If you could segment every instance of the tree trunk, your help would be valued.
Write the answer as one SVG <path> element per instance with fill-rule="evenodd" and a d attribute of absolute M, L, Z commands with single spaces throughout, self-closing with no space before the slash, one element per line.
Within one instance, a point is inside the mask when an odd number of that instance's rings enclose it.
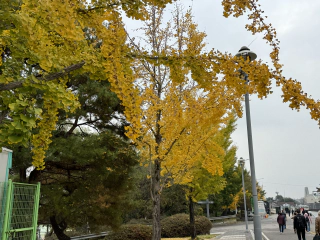
<path fill-rule="evenodd" d="M 64 235 L 64 231 L 67 227 L 67 225 L 65 221 L 63 221 L 58 224 L 56 220 L 55 216 L 51 216 L 50 219 L 51 224 L 54 232 L 59 240 L 70 240 L 70 237 L 65 234 Z"/>
<path fill-rule="evenodd" d="M 32 170 L 29 176 L 29 183 L 34 183 L 40 180 L 38 179 L 40 175 L 41 171 L 40 171 L 35 168 L 35 169 Z"/>
<path fill-rule="evenodd" d="M 152 240 L 161 240 L 161 232 L 160 213 L 160 173 L 161 165 L 159 160 L 156 160 L 155 163 L 154 176 L 152 184 L 153 206 L 153 231 Z"/>
<path fill-rule="evenodd" d="M 194 240 L 197 236 L 196 231 L 195 220 L 194 207 L 194 203 L 191 196 L 189 196 L 189 206 L 190 222 L 190 229 L 191 239 Z"/>
<path fill-rule="evenodd" d="M 21 167 L 19 170 L 19 175 L 20 179 L 19 179 L 21 183 L 25 183 L 26 181 L 26 168 L 25 167 Z"/>

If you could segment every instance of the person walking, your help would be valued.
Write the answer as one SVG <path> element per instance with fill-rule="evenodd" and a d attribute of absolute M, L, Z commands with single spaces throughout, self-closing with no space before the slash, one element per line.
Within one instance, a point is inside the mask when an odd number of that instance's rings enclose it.
<path fill-rule="evenodd" d="M 277 220 L 279 226 L 280 234 L 282 234 L 284 230 L 284 225 L 285 223 L 284 216 L 279 210 Z"/>
<path fill-rule="evenodd" d="M 306 227 L 306 231 L 309 232 L 310 232 L 310 225 L 312 222 L 312 221 L 311 217 L 310 217 L 308 212 L 307 211 L 304 215 L 304 216 L 306 220 L 306 225 L 307 223 Z"/>
<path fill-rule="evenodd" d="M 292 219 L 294 219 L 296 215 L 296 212 L 294 212 L 291 218 Z"/>
<path fill-rule="evenodd" d="M 282 211 L 282 215 L 284 216 L 284 223 L 283 228 L 286 229 L 286 213 L 283 209 Z"/>
<path fill-rule="evenodd" d="M 293 209 L 291 211 L 293 217 L 294 214 L 294 210 Z"/>
<path fill-rule="evenodd" d="M 318 211 L 318 215 L 315 220 L 315 231 L 316 235 L 320 235 L 320 211 Z"/>
<path fill-rule="evenodd" d="M 304 216 L 300 214 L 300 210 L 298 209 L 296 212 L 296 216 L 294 218 L 293 224 L 294 232 L 298 235 L 298 239 L 301 240 L 301 238 L 302 236 L 302 240 L 306 240 L 305 235 L 306 224 L 306 220 Z"/>

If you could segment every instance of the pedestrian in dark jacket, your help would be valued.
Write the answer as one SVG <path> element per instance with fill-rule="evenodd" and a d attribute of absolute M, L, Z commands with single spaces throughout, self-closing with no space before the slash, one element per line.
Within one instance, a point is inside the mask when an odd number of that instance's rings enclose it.
<path fill-rule="evenodd" d="M 297 210 L 296 212 L 296 216 L 294 218 L 293 224 L 294 232 L 297 233 L 298 237 L 299 240 L 301 240 L 301 235 L 303 240 L 307 240 L 305 238 L 305 232 L 307 224 L 306 225 L 306 220 L 304 216 L 300 214 L 300 210 Z"/>
<path fill-rule="evenodd" d="M 282 215 L 284 216 L 284 226 L 283 226 L 285 230 L 286 228 L 286 213 L 283 209 L 282 211 Z"/>
<path fill-rule="evenodd" d="M 284 216 L 280 211 L 278 214 L 277 221 L 279 225 L 280 234 L 282 234 L 284 230 L 285 220 Z"/>

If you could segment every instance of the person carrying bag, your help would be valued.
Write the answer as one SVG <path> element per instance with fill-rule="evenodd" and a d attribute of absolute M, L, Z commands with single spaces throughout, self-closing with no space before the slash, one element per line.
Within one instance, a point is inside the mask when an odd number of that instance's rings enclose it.
<path fill-rule="evenodd" d="M 305 217 L 304 216 L 300 214 L 300 210 L 299 209 L 296 211 L 296 215 L 293 220 L 294 220 L 293 223 L 294 231 L 297 235 L 298 236 L 298 240 L 306 240 L 305 235 L 306 226 L 307 226 Z"/>
<path fill-rule="evenodd" d="M 316 234 L 313 239 L 314 240 L 320 240 L 320 211 L 318 211 L 318 217 L 316 217 L 315 222 L 315 230 Z"/>

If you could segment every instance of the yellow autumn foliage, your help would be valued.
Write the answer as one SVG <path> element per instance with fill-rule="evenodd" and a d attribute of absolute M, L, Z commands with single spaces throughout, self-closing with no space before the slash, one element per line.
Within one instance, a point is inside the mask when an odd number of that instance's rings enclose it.
<path fill-rule="evenodd" d="M 174 84 L 186 84 L 186 79 L 192 79 L 197 83 L 196 87 L 212 94 L 220 95 L 219 108 L 234 109 L 240 117 L 242 112 L 240 99 L 245 91 L 263 98 L 271 93 L 271 84 L 274 80 L 282 89 L 284 102 L 289 102 L 289 107 L 299 110 L 302 105 L 309 110 L 312 119 L 320 120 L 320 102 L 313 99 L 302 90 L 301 83 L 294 79 L 286 78 L 282 75 L 282 66 L 279 60 L 280 49 L 275 28 L 267 22 L 257 0 L 222 0 L 225 17 L 233 16 L 238 17 L 247 13 L 248 19 L 247 30 L 253 33 L 263 33 L 266 41 L 271 47 L 272 66 L 268 66 L 261 61 L 246 62 L 226 53 L 222 53 L 217 50 L 205 51 L 204 44 L 205 33 L 197 31 L 197 26 L 190 21 L 183 23 L 175 19 L 166 29 L 176 29 L 173 36 L 177 39 L 175 46 L 169 43 L 168 48 L 159 50 L 160 45 L 169 35 L 164 32 L 161 39 L 147 39 L 154 49 L 126 45 L 127 38 L 121 16 L 122 11 L 136 19 L 149 19 L 152 15 L 147 10 L 149 6 L 155 5 L 161 9 L 172 0 L 146 0 L 120 1 L 106 0 L 88 2 L 81 0 L 42 0 L 36 2 L 32 0 L 0 0 L 0 22 L 0 47 L 1 59 L 0 90 L 3 101 L 1 111 L 16 123 L 12 124 L 2 118 L 0 129 L 0 143 L 26 143 L 31 138 L 34 146 L 34 163 L 37 168 L 44 168 L 43 160 L 56 119 L 55 114 L 60 109 L 71 111 L 78 107 L 76 95 L 66 89 L 67 74 L 88 73 L 93 80 L 108 79 L 112 84 L 113 91 L 118 95 L 126 109 L 124 114 L 131 125 L 126 128 L 128 137 L 135 141 L 142 136 L 148 137 L 143 126 L 157 120 L 159 128 L 163 123 L 168 131 L 173 128 L 160 119 L 144 116 L 141 107 L 150 104 L 147 108 L 157 113 L 164 105 L 164 98 L 160 97 L 160 101 L 140 94 L 148 95 L 152 88 L 139 89 L 138 79 L 143 79 L 141 72 L 142 68 L 150 74 L 156 71 L 166 71 Z M 38 91 L 44 92 L 48 104 L 43 106 L 30 106 L 27 114 L 17 96 L 23 93 L 23 103 L 33 102 L 33 94 Z M 241 79 L 239 68 L 250 75 L 250 83 L 247 87 Z M 175 114 L 184 113 L 186 117 L 195 116 L 196 112 L 188 113 L 183 108 Z M 163 149 L 168 146 L 161 146 L 157 154 L 160 158 L 166 153 Z M 39 129 L 37 136 L 33 136 L 32 129 Z M 28 118 L 25 123 L 20 117 L 21 114 Z M 160 82 L 153 76 L 154 86 Z M 218 116 L 222 112 L 213 117 L 208 115 L 205 121 Z M 187 13 L 185 18 L 191 18 L 191 14 Z M 174 115 L 165 110 L 164 114 Z M 171 134 L 178 132 L 174 129 Z"/>
<path fill-rule="evenodd" d="M 127 57 L 128 49 L 125 44 L 126 36 L 121 18 L 122 9 L 130 16 L 138 19 L 143 17 L 144 8 L 149 4 L 157 4 L 163 7 L 172 0 L 150 0 L 144 1 L 136 0 L 132 2 L 107 0 L 86 2 L 81 0 L 59 0 L 55 1 L 45 0 L 38 1 L 28 0 L 0 0 L 0 46 L 1 60 L 0 87 L 2 112 L 0 126 L 0 144 L 9 144 L 18 143 L 27 144 L 30 138 L 33 146 L 33 165 L 43 170 L 45 153 L 51 141 L 51 133 L 55 128 L 58 110 L 73 111 L 79 106 L 76 94 L 67 89 L 68 74 L 89 74 L 91 79 L 96 80 L 113 79 L 113 82 L 122 81 L 126 77 L 130 78 L 131 73 L 130 64 L 131 60 Z M 35 100 L 35 92 L 42 93 L 43 106 L 29 104 Z M 126 114 L 135 114 L 130 109 L 134 101 L 123 99 L 124 103 L 127 107 Z M 123 86 L 120 91 L 131 91 L 132 85 Z M 18 100 L 18 95 L 22 95 L 22 100 Z M 10 123 L 6 119 L 12 119 L 14 123 Z"/>

